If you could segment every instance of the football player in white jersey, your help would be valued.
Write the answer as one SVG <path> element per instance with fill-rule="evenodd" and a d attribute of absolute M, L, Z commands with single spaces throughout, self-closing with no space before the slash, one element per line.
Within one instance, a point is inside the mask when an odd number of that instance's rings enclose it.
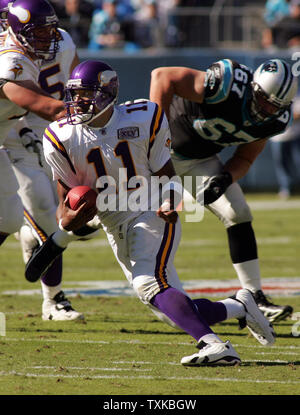
<path fill-rule="evenodd" d="M 34 247 L 45 240 L 57 227 L 56 218 L 57 196 L 51 180 L 45 172 L 41 148 L 42 133 L 49 122 L 54 119 L 55 113 L 49 104 L 58 106 L 59 111 L 64 110 L 63 98 L 64 84 L 70 72 L 78 62 L 74 43 L 66 32 L 57 28 L 57 18 L 51 5 L 41 0 L 30 2 L 16 1 L 11 9 L 12 2 L 0 0 L 1 26 L 7 29 L 7 19 L 11 24 L 9 30 L 1 34 L 1 44 L 0 57 L 3 61 L 1 76 L 4 86 L 3 91 L 8 90 L 12 102 L 17 98 L 19 93 L 24 93 L 23 97 L 33 101 L 23 108 L 36 112 L 29 112 L 14 105 L 13 109 L 24 116 L 20 121 L 13 115 L 14 122 L 8 124 L 15 127 L 5 134 L 1 154 L 5 161 L 2 165 L 2 170 L 6 169 L 6 181 L 1 184 L 7 189 L 9 195 L 0 202 L 3 221 L 0 228 L 3 240 L 7 235 L 19 230 L 21 222 L 25 216 L 28 225 L 22 225 L 19 234 L 25 262 L 27 261 Z M 73 309 L 61 290 L 62 266 L 61 256 L 55 262 L 41 281 L 43 297 L 43 319 L 64 320 L 80 319 L 84 316 Z M 37 93 L 30 90 L 18 89 L 23 82 L 27 86 L 34 89 Z M 23 22 L 23 14 L 31 16 L 28 22 Z M 7 102 L 3 101 L 2 107 L 7 106 Z M 16 103 L 24 106 L 22 100 Z M 3 71 L 5 66 L 7 74 Z M 13 81 L 17 84 L 10 85 Z M 38 107 L 39 101 L 42 106 Z"/>
<path fill-rule="evenodd" d="M 34 9 L 38 0 L 30 1 L 31 15 L 26 8 L 22 8 L 23 2 L 16 1 L 19 5 L 10 16 L 10 24 L 14 25 L 15 29 L 30 26 L 26 38 L 29 46 L 22 45 L 23 34 L 17 37 L 12 31 L 10 37 L 11 43 L 0 49 L 0 103 L 1 147 L 10 130 L 27 111 L 33 111 L 50 121 L 60 117 L 64 110 L 64 102 L 51 98 L 38 87 L 39 67 L 39 59 L 55 55 L 57 48 L 57 38 L 56 34 L 57 18 L 51 6 L 46 2 L 42 11 Z M 0 245 L 10 233 L 18 232 L 23 220 L 23 208 L 17 193 L 18 184 L 5 149 L 1 148 L 0 153 L 0 167 L 1 171 L 0 190 L 1 194 L 0 207 Z M 33 49 L 33 42 L 31 38 L 34 32 L 38 40 Z M 39 26 L 31 27 L 30 22 L 38 19 Z M 30 21 L 24 25 L 24 23 L 30 16 Z M 44 33 L 40 34 L 42 26 Z"/>
<path fill-rule="evenodd" d="M 43 157 L 42 142 L 42 135 L 49 122 L 29 111 L 9 133 L 4 143 L 19 185 L 18 193 L 23 203 L 25 221 L 18 234 L 22 247 L 24 262 L 28 261 L 34 249 L 45 241 L 47 237 L 57 229 L 56 210 L 58 203 L 56 189 L 56 183 L 51 180 L 49 171 Z M 40 87 L 54 98 L 62 101 L 64 93 L 64 86 L 72 70 L 79 62 L 76 51 L 76 46 L 67 32 L 59 28 L 57 30 L 59 48 L 53 60 L 42 61 L 40 69 L 39 80 Z M 62 272 L 62 258 L 59 257 L 41 280 L 43 298 L 42 315 L 43 320 L 76 320 L 84 317 L 72 308 L 70 302 L 65 298 L 61 288 Z M 1 25 L 6 29 L 9 0 L 0 0 Z M 7 30 L 1 36 L 4 43 L 7 36 Z M 74 239 L 82 238 L 82 231 L 78 237 L 74 235 Z M 30 124 L 30 128 L 25 126 Z"/>
<path fill-rule="evenodd" d="M 219 364 L 231 365 L 241 361 L 229 341 L 224 342 L 211 330 L 210 325 L 228 318 L 244 319 L 245 324 L 260 343 L 267 345 L 274 343 L 274 332 L 269 322 L 259 310 L 250 291 L 243 289 L 237 292 L 236 297 L 214 302 L 205 299 L 191 300 L 183 289 L 173 263 L 174 257 L 181 237 L 181 227 L 174 200 L 179 184 L 176 180 L 169 149 L 170 133 L 167 120 L 161 108 L 155 103 L 145 100 L 139 100 L 119 105 L 115 104 L 118 92 L 118 75 L 110 66 L 100 61 L 89 60 L 79 64 L 73 71 L 66 87 L 67 117 L 50 124 L 45 131 L 43 144 L 45 157 L 53 172 L 53 178 L 58 180 L 59 207 L 58 212 L 60 230 L 49 237 L 45 243 L 36 251 L 26 265 L 26 278 L 32 282 L 37 281 L 50 264 L 66 247 L 68 243 L 64 236 L 81 227 L 94 216 L 98 208 L 98 215 L 117 260 L 139 299 L 167 321 L 179 327 L 194 338 L 197 342 L 199 352 L 182 358 L 181 363 L 185 365 Z M 75 210 L 69 209 L 67 195 L 70 189 L 79 185 L 86 185 L 98 191 L 97 207 L 88 207 L 85 203 Z M 162 199 L 156 208 L 150 185 L 152 178 L 166 179 L 162 191 Z M 146 203 L 139 205 L 137 201 L 142 199 Z M 173 191 L 164 192 L 172 186 Z"/>

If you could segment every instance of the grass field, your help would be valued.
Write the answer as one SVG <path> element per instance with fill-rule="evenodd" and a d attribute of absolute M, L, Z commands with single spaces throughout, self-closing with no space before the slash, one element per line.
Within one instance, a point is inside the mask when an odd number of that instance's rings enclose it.
<path fill-rule="evenodd" d="M 180 365 L 181 357 L 196 352 L 194 340 L 187 335 L 177 331 L 157 320 L 148 309 L 133 296 L 75 296 L 72 300 L 73 307 L 85 313 L 86 322 L 44 322 L 41 318 L 41 295 L 4 295 L 9 290 L 40 289 L 40 283 L 30 284 L 25 281 L 20 248 L 14 237 L 10 237 L 1 248 L 0 253 L 0 311 L 6 316 L 6 335 L 0 337 L 0 395 L 207 395 L 300 395 L 300 337 L 292 336 L 293 319 L 276 324 L 277 340 L 272 348 L 264 348 L 249 335 L 247 329 L 239 331 L 235 320 L 230 320 L 214 327 L 215 332 L 224 340 L 229 339 L 243 359 L 241 365 L 232 367 L 214 367 L 188 368 Z M 262 194 L 246 196 L 250 203 L 267 200 L 271 202 L 271 208 L 253 210 L 254 224 L 259 246 L 262 277 L 300 277 L 299 233 L 300 209 L 287 204 L 278 209 L 276 196 Z M 235 275 L 229 259 L 226 237 L 223 227 L 210 213 L 206 213 L 201 223 L 183 223 L 182 243 L 178 252 L 175 263 L 183 281 L 199 279 L 222 280 L 234 279 Z M 102 233 L 96 241 L 72 243 L 64 256 L 64 277 L 65 287 L 70 287 L 74 282 L 108 280 L 125 280 Z M 273 298 L 274 302 L 293 305 L 295 312 L 300 312 L 300 296 L 295 295 L 290 297 Z M 292 202 L 300 201 L 295 197 Z"/>

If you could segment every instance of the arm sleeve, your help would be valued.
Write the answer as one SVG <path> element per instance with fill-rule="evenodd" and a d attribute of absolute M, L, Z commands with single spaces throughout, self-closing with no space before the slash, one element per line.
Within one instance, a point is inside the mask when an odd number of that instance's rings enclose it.
<path fill-rule="evenodd" d="M 60 46 L 60 50 L 63 54 L 63 60 L 61 63 L 61 65 L 66 72 L 67 79 L 69 78 L 70 68 L 71 65 L 75 56 L 76 50 L 76 46 L 69 33 L 62 29 L 59 29 L 60 34 L 62 38 L 62 41 Z"/>
<path fill-rule="evenodd" d="M 32 81 L 37 84 L 39 71 L 38 67 L 31 61 L 20 53 L 14 52 L 11 57 L 9 53 L 0 54 L 0 78 L 1 86 L 8 82 Z"/>
<path fill-rule="evenodd" d="M 206 71 L 205 84 L 205 92 L 204 101 L 209 104 L 216 104 L 225 100 L 228 96 L 230 92 L 232 84 L 233 78 L 233 67 L 232 62 L 228 59 L 224 59 L 212 64 Z"/>
<path fill-rule="evenodd" d="M 71 188 L 76 186 L 80 184 L 74 167 L 65 149 L 61 143 L 56 144 L 55 141 L 50 139 L 49 134 L 46 128 L 43 138 L 43 147 L 45 159 L 47 163 L 50 167 L 52 171 L 53 180 L 57 180 L 59 179 L 66 185 Z"/>

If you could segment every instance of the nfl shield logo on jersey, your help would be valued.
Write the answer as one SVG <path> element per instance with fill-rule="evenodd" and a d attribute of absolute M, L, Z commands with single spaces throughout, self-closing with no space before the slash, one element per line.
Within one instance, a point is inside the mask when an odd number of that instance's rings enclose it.
<path fill-rule="evenodd" d="M 131 139 L 139 137 L 139 128 L 136 126 L 131 126 L 133 127 L 128 127 L 122 128 L 117 130 L 118 135 L 118 139 Z"/>

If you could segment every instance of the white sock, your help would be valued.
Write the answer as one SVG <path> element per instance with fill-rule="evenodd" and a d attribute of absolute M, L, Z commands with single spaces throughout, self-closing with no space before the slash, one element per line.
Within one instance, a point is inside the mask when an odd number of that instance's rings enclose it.
<path fill-rule="evenodd" d="M 53 234 L 52 239 L 55 243 L 57 245 L 62 248 L 66 248 L 70 242 L 74 241 L 78 239 L 78 236 L 75 235 L 71 232 L 69 232 L 63 231 L 59 229 Z"/>
<path fill-rule="evenodd" d="M 258 290 L 261 290 L 261 279 L 259 263 L 259 259 L 253 259 L 245 262 L 233 264 L 233 266 L 237 274 L 241 284 L 242 288 L 249 289 L 253 293 Z"/>
<path fill-rule="evenodd" d="M 200 341 L 198 342 L 203 341 L 208 344 L 211 343 L 223 343 L 223 342 L 216 334 L 212 333 L 202 336 L 199 340 Z"/>
<path fill-rule="evenodd" d="M 45 300 L 49 299 L 53 299 L 57 293 L 61 291 L 61 284 L 60 284 L 56 286 L 48 286 L 41 281 L 42 291 L 44 301 Z"/>
<path fill-rule="evenodd" d="M 227 298 L 227 299 L 219 301 L 225 305 L 227 313 L 227 319 L 238 318 L 243 318 L 245 315 L 245 309 L 242 303 L 230 298 Z"/>

